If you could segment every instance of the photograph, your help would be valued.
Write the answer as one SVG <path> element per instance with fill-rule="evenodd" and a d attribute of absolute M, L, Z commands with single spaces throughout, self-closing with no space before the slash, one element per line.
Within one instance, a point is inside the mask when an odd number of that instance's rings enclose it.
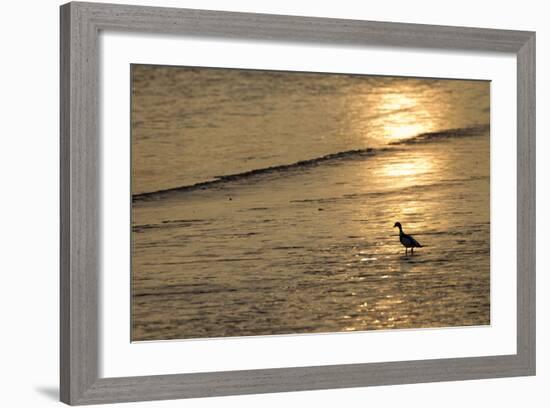
<path fill-rule="evenodd" d="M 491 80 L 406 77 L 343 73 L 303 72 L 206 67 L 130 64 L 131 111 L 131 342 L 143 341 L 356 332 L 360 331 L 484 326 L 491 325 L 490 278 L 490 106 Z"/>

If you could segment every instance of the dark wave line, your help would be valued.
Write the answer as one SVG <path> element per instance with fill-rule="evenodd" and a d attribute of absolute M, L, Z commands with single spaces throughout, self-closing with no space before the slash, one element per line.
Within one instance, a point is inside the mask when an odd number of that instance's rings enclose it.
<path fill-rule="evenodd" d="M 313 167 L 326 162 L 363 157 L 372 156 L 378 151 L 382 151 L 385 149 L 377 149 L 367 148 L 345 151 L 331 154 L 311 159 L 304 160 L 289 164 L 279 165 L 247 171 L 245 172 L 227 175 L 217 176 L 212 180 L 197 183 L 190 185 L 182 186 L 166 189 L 150 192 L 134 194 L 132 197 L 133 202 L 142 201 L 157 200 L 169 194 L 179 192 L 184 192 L 207 188 L 262 175 L 306 168 Z"/>
<path fill-rule="evenodd" d="M 304 160 L 289 164 L 278 165 L 227 175 L 217 176 L 213 179 L 189 185 L 181 186 L 149 192 L 134 194 L 132 197 L 133 202 L 142 201 L 157 200 L 169 194 L 204 189 L 221 185 L 227 183 L 246 179 L 257 176 L 274 173 L 307 168 L 316 166 L 327 162 L 358 158 L 373 155 L 377 152 L 388 150 L 389 148 L 374 149 L 372 148 L 365 148 L 339 152 L 311 159 Z M 424 143 L 443 140 L 451 138 L 475 136 L 488 131 L 490 125 L 480 125 L 477 126 L 422 133 L 413 137 L 406 139 L 389 143 L 389 145 L 404 145 Z"/>
<path fill-rule="evenodd" d="M 475 136 L 489 131 L 490 127 L 489 123 L 484 125 L 481 125 L 463 128 L 450 129 L 439 131 L 422 133 L 413 137 L 389 143 L 389 145 L 404 145 L 430 142 L 448 139 L 451 138 L 457 138 Z"/>

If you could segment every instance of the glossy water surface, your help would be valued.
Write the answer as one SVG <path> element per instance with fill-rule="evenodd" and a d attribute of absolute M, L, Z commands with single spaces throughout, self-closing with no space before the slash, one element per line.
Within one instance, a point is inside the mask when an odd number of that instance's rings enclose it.
<path fill-rule="evenodd" d="M 489 82 L 459 81 L 146 66 L 133 66 L 132 329 L 132 340 L 144 340 L 349 331 L 379 329 L 485 325 L 490 323 L 489 106 Z M 425 246 L 406 256 L 393 222 L 397 221 Z"/>

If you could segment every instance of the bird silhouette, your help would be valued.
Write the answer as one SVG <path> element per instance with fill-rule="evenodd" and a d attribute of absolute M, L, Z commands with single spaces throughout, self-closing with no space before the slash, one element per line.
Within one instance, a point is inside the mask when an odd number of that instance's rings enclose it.
<path fill-rule="evenodd" d="M 399 228 L 399 238 L 402 245 L 405 246 L 406 250 L 406 254 L 408 253 L 408 249 L 411 248 L 411 254 L 413 254 L 414 248 L 417 247 L 422 247 L 422 245 L 410 235 L 404 233 L 400 222 L 396 222 L 394 225 L 394 228 L 397 227 Z"/>

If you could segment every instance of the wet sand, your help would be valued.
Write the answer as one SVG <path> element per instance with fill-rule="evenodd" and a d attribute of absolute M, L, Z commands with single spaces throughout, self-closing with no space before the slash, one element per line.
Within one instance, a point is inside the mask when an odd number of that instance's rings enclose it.
<path fill-rule="evenodd" d="M 142 340 L 347 331 L 378 329 L 485 325 L 490 323 L 489 290 L 490 277 L 489 258 L 488 167 L 482 160 L 488 152 L 488 137 L 486 133 L 473 137 L 433 141 L 325 162 L 319 165 L 260 174 L 189 191 L 173 192 L 157 198 L 138 200 L 134 203 L 133 311 L 134 317 L 133 338 Z M 406 257 L 393 224 L 397 220 L 425 246 Z"/>

